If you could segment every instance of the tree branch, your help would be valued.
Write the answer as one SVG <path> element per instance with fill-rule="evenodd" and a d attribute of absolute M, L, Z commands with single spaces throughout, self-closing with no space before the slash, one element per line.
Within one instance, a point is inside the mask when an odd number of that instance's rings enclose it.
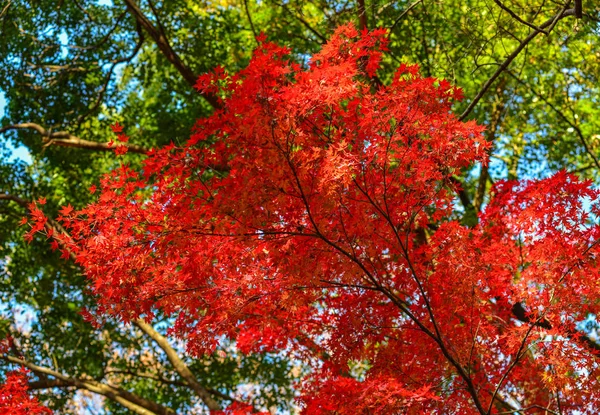
<path fill-rule="evenodd" d="M 183 381 L 172 381 L 163 377 L 159 375 L 153 375 L 149 373 L 138 373 L 125 370 L 112 369 L 105 371 L 105 374 L 117 373 L 134 377 L 144 378 L 153 380 L 164 384 L 188 388 L 190 388 L 190 386 L 187 382 Z M 212 388 L 206 388 L 212 395 L 217 396 L 223 399 L 234 402 L 238 402 L 244 404 L 244 402 L 238 400 L 226 394 Z"/>
<path fill-rule="evenodd" d="M 359 27 L 361 30 L 366 29 L 368 29 L 368 21 L 366 12 L 365 1 L 363 0 L 358 0 L 358 11 Z"/>
<path fill-rule="evenodd" d="M 54 370 L 36 365 L 30 362 L 11 356 L 1 356 L 0 358 L 6 361 L 26 367 L 38 375 L 55 377 L 56 380 L 33 382 L 34 388 L 38 389 L 48 387 L 64 387 L 71 386 L 89 391 L 106 397 L 120 404 L 131 411 L 139 415 L 175 415 L 174 411 L 156 403 L 140 397 L 128 391 L 93 380 L 76 378 L 72 378 Z"/>
<path fill-rule="evenodd" d="M 12 1 L 8 1 L 6 5 L 4 7 L 0 13 L 0 19 L 5 15 L 12 3 Z"/>
<path fill-rule="evenodd" d="M 217 401 L 214 400 L 208 390 L 199 383 L 188 367 L 169 343 L 167 339 L 154 329 L 152 326 L 141 319 L 137 319 L 133 323 L 138 327 L 156 343 L 164 352 L 176 371 L 189 385 L 211 411 L 216 411 L 221 409 Z"/>
<path fill-rule="evenodd" d="M 587 141 L 580 128 L 573 122 L 561 111 L 555 106 L 545 97 L 537 92 L 532 86 L 527 84 L 511 71 L 506 72 L 515 79 L 519 83 L 524 86 L 528 88 L 531 93 L 540 99 L 545 103 L 565 122 L 575 131 L 578 137 L 586 152 L 592 159 L 596 167 L 600 170 L 600 161 L 596 155 L 592 151 Z"/>
<path fill-rule="evenodd" d="M 522 322 L 532 324 L 535 326 L 549 330 L 552 329 L 552 325 L 544 318 L 533 320 L 527 313 L 522 304 L 519 302 L 513 305 L 511 310 L 513 317 Z M 579 344 L 583 343 L 595 353 L 600 353 L 600 344 L 591 339 L 590 337 L 580 332 L 570 332 L 565 336 L 574 341 L 580 340 Z"/>
<path fill-rule="evenodd" d="M 82 114 L 77 118 L 76 125 L 80 125 L 86 117 L 97 109 L 100 105 L 108 88 L 113 75 L 115 70 L 118 65 L 123 63 L 128 62 L 135 58 L 141 49 L 145 40 L 144 34 L 138 26 L 139 39 L 131 54 L 122 58 L 113 61 L 111 66 L 106 77 L 105 81 L 102 86 L 94 103 L 86 112 Z"/>
<path fill-rule="evenodd" d="M 0 133 L 1 133 L 11 130 L 28 129 L 32 129 L 36 131 L 41 135 L 45 147 L 52 145 L 79 148 L 90 150 L 103 151 L 109 151 L 114 150 L 115 146 L 111 146 L 107 143 L 96 142 L 82 139 L 65 131 L 53 132 L 47 130 L 37 123 L 28 123 L 14 124 L 0 128 Z M 128 150 L 134 153 L 144 154 L 148 153 L 148 149 L 134 144 L 122 143 Z"/>
<path fill-rule="evenodd" d="M 502 99 L 501 95 L 505 85 L 504 79 L 497 88 L 498 97 L 497 101 L 493 103 L 492 110 L 491 121 L 486 133 L 486 140 L 491 143 L 494 143 L 500 123 L 505 113 L 506 102 Z M 481 163 L 481 170 L 477 188 L 473 203 L 476 212 L 480 212 L 486 192 L 486 186 L 489 179 L 490 178 L 488 166 Z M 489 151 L 490 155 L 493 147 L 493 145 L 492 146 Z"/>
<path fill-rule="evenodd" d="M 501 73 L 507 69 L 512 62 L 529 43 L 544 29 L 548 28 L 548 33 L 553 29 L 557 22 L 566 17 L 574 15 L 574 9 L 567 9 L 563 8 L 560 12 L 553 17 L 542 24 L 521 42 L 517 48 L 509 55 L 496 71 L 484 84 L 479 92 L 458 119 L 462 121 L 467 117 Z"/>
<path fill-rule="evenodd" d="M 6 200 L 13 201 L 23 207 L 23 208 L 27 209 L 29 202 L 23 199 L 13 195 L 9 194 L 0 194 L 0 200 Z"/>
<path fill-rule="evenodd" d="M 295 15 L 297 14 L 291 11 L 287 5 L 283 4 L 284 9 L 293 17 L 299 21 L 311 32 L 316 36 L 318 37 L 322 44 L 326 43 L 327 42 L 327 38 L 310 25 L 304 18 L 299 15 Z"/>
<path fill-rule="evenodd" d="M 388 30 L 388 39 L 390 39 L 392 34 L 393 30 L 405 15 L 408 13 L 415 7 L 423 1 L 424 0 L 417 0 L 412 3 L 401 13 Z"/>
<path fill-rule="evenodd" d="M 574 11 L 575 9 L 575 16 L 577 19 L 581 19 L 583 17 L 582 4 L 582 0 L 575 0 Z"/>
<path fill-rule="evenodd" d="M 247 0 L 244 0 L 244 6 L 245 10 L 251 29 L 256 41 L 257 36 L 258 36 L 253 23 L 251 15 L 249 9 Z"/>
<path fill-rule="evenodd" d="M 494 1 L 501 9 L 505 11 L 512 17 L 516 20 L 525 25 L 533 29 L 538 32 L 544 33 L 545 35 L 549 35 L 549 32 L 544 29 L 537 26 L 522 19 L 515 13 L 509 8 L 503 4 L 500 0 L 494 0 Z"/>
<path fill-rule="evenodd" d="M 470 197 L 464 188 L 463 184 L 458 177 L 454 176 L 450 176 L 449 179 L 450 183 L 454 185 L 456 194 L 457 194 L 466 213 L 474 210 L 474 206 L 470 199 Z"/>
<path fill-rule="evenodd" d="M 128 9 L 135 19 L 152 38 L 165 57 L 169 60 L 180 73 L 188 84 L 194 88 L 198 77 L 192 72 L 190 68 L 186 66 L 172 48 L 168 40 L 162 30 L 156 28 L 141 10 L 138 5 L 134 0 L 125 0 Z M 215 95 L 206 93 L 200 93 L 213 108 L 220 108 L 221 104 Z"/>

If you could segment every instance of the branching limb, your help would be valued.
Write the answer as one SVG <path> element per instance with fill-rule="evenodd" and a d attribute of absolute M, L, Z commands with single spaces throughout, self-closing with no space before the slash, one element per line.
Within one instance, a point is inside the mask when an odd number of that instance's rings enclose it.
<path fill-rule="evenodd" d="M 512 17 L 516 20 L 525 25 L 537 31 L 538 32 L 544 33 L 545 35 L 549 35 L 549 32 L 543 28 L 537 26 L 524 20 L 518 16 L 518 15 L 505 5 L 499 0 L 494 0 L 494 1 L 501 9 L 505 11 Z"/>
<path fill-rule="evenodd" d="M 120 404 L 134 413 L 140 415 L 174 415 L 175 413 L 170 409 L 120 388 L 93 380 L 87 379 L 73 378 L 52 369 L 36 365 L 25 360 L 11 356 L 2 356 L 1 358 L 5 361 L 23 366 L 42 377 L 51 376 L 55 380 L 43 380 L 33 383 L 33 388 L 37 389 L 57 387 L 66 387 L 70 386 L 89 391 L 106 397 Z"/>
<path fill-rule="evenodd" d="M 575 9 L 575 17 L 579 19 L 581 19 L 583 16 L 582 4 L 582 0 L 575 0 L 574 11 Z"/>
<path fill-rule="evenodd" d="M 191 371 L 175 350 L 169 343 L 167 339 L 154 329 L 152 326 L 141 319 L 137 319 L 133 323 L 147 335 L 163 350 L 173 367 L 194 391 L 211 411 L 216 411 L 221 409 L 219 403 L 215 401 L 208 390 L 199 383 Z"/>
<path fill-rule="evenodd" d="M 60 146 L 79 148 L 90 150 L 103 151 L 107 151 L 114 150 L 114 146 L 111 146 L 107 143 L 96 142 L 82 139 L 65 131 L 52 132 L 35 123 L 22 123 L 20 124 L 15 124 L 0 128 L 0 133 L 11 130 L 30 129 L 37 131 L 42 136 L 42 140 L 45 146 L 55 145 Z M 134 153 L 146 154 L 148 149 L 134 144 L 122 143 L 128 150 Z"/>
<path fill-rule="evenodd" d="M 11 3 L 13 2 L 9 1 L 7 3 L 0 12 L 0 20 L 4 16 L 11 5 Z"/>
<path fill-rule="evenodd" d="M 456 193 L 458 196 L 465 211 L 466 212 L 473 211 L 474 207 L 469 195 L 464 188 L 463 184 L 458 177 L 454 176 L 450 176 L 449 179 L 450 183 L 455 186 Z"/>
<path fill-rule="evenodd" d="M 188 84 L 193 87 L 196 83 L 197 77 L 189 67 L 185 65 L 180 58 L 172 48 L 168 40 L 161 29 L 157 28 L 153 24 L 142 11 L 134 0 L 125 0 L 128 9 L 137 21 L 150 36 L 154 41 L 163 54 L 174 66 L 180 73 Z M 214 108 L 219 108 L 222 106 L 214 94 L 200 93 L 209 103 Z"/>
<path fill-rule="evenodd" d="M 549 330 L 552 329 L 552 325 L 544 318 L 532 319 L 527 313 L 522 304 L 519 301 L 512 306 L 511 310 L 513 317 L 522 322 L 531 324 L 538 327 Z M 580 332 L 569 332 L 565 336 L 579 344 L 583 344 L 594 353 L 600 353 L 600 344 L 596 342 L 586 335 Z"/>
<path fill-rule="evenodd" d="M 557 22 L 566 17 L 574 15 L 575 13 L 574 9 L 568 9 L 563 8 L 560 12 L 553 17 L 542 24 L 522 41 L 521 41 L 519 45 L 505 60 L 498 68 L 494 74 L 485 82 L 481 89 L 458 119 L 463 121 L 470 113 L 485 94 L 494 82 L 509 66 L 512 62 L 525 48 L 542 30 L 547 28 L 548 33 L 554 28 Z"/>

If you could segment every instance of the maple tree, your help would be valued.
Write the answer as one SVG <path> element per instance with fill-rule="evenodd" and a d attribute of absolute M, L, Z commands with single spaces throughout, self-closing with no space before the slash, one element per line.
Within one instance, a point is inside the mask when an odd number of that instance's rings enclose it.
<path fill-rule="evenodd" d="M 490 144 L 482 136 L 483 129 L 474 122 L 461 122 L 451 112 L 452 101 L 461 98 L 461 90 L 444 81 L 420 76 L 417 66 L 401 65 L 389 86 L 381 84 L 375 75 L 388 38 L 385 30 L 359 32 L 348 24 L 339 28 L 306 70 L 288 59 L 288 50 L 262 39 L 247 69 L 231 75 L 220 69 L 197 80 L 198 91 L 219 97 L 219 107 L 211 117 L 199 120 L 189 141 L 183 146 L 170 145 L 150 152 L 141 172 L 124 165 L 102 178 L 98 201 L 78 211 L 64 206 L 59 219 L 69 233 L 52 226 L 34 203 L 30 207 L 34 221 L 28 237 L 44 231 L 66 258 L 73 258 L 84 269 L 98 300 L 95 316 L 110 315 L 130 322 L 142 316 L 150 320 L 157 311 L 177 318 L 171 333 L 186 340 L 189 353 L 196 355 L 212 352 L 223 338 L 234 340 L 242 353 L 276 351 L 313 363 L 313 371 L 299 387 L 305 413 L 511 413 L 516 411 L 597 412 L 597 345 L 577 329 L 578 323 L 599 311 L 596 254 L 600 228 L 594 224 L 600 192 L 563 171 L 541 181 L 496 183 L 491 199 L 471 228 L 456 221 L 455 193 L 460 189 L 453 176 L 474 162 L 486 163 Z M 128 141 L 119 125 L 114 126 L 120 141 Z M 229 412 L 250 412 L 238 405 Z M 115 151 L 122 154 L 127 148 L 119 143 Z"/>

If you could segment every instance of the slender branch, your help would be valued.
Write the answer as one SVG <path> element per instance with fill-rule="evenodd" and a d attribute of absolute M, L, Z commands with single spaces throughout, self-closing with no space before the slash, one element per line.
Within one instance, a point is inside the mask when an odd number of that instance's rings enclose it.
<path fill-rule="evenodd" d="M 137 21 L 152 38 L 165 57 L 169 60 L 180 73 L 188 84 L 193 87 L 196 85 L 197 77 L 189 67 L 185 65 L 180 58 L 172 48 L 168 40 L 162 31 L 156 28 L 153 24 L 142 11 L 134 0 L 125 0 L 128 9 Z M 214 94 L 202 93 L 201 94 L 213 108 L 220 108 L 221 104 L 218 99 Z"/>
<path fill-rule="evenodd" d="M 247 0 L 244 0 L 244 5 L 246 14 L 253 34 L 256 41 L 257 36 L 258 36 L 253 23 L 251 15 L 249 9 Z"/>
<path fill-rule="evenodd" d="M 43 389 L 60 388 L 65 388 L 76 387 L 72 383 L 68 382 L 58 379 L 43 379 L 45 380 L 32 381 L 28 382 L 28 389 L 33 390 Z"/>
<path fill-rule="evenodd" d="M 74 0 L 74 2 L 78 9 L 79 9 L 87 16 L 90 21 L 95 22 L 95 19 L 93 15 L 89 12 L 76 0 Z"/>
<path fill-rule="evenodd" d="M 0 128 L 0 133 L 2 133 L 10 130 L 29 129 L 35 130 L 42 136 L 42 140 L 45 146 L 55 145 L 59 146 L 79 148 L 90 150 L 103 151 L 107 151 L 114 150 L 115 146 L 111 146 L 107 143 L 96 142 L 82 139 L 65 131 L 53 132 L 49 131 L 37 123 L 28 123 L 14 124 Z M 134 144 L 122 143 L 128 150 L 134 153 L 146 154 L 148 149 Z"/>
<path fill-rule="evenodd" d="M 304 18 L 297 14 L 292 12 L 287 5 L 283 4 L 284 9 L 293 17 L 299 21 L 311 32 L 316 36 L 318 37 L 321 42 L 323 44 L 327 42 L 327 38 L 310 25 Z"/>
<path fill-rule="evenodd" d="M 112 369 L 108 369 L 104 371 L 104 375 L 117 374 L 124 375 L 133 377 L 149 379 L 165 384 L 176 386 L 185 387 L 190 387 L 187 383 L 183 381 L 173 381 L 165 378 L 159 375 L 154 375 L 150 373 L 139 372 L 135 372 L 128 370 Z"/>
<path fill-rule="evenodd" d="M 569 9 L 567 10 L 563 8 L 560 12 L 553 17 L 542 24 L 521 42 L 517 48 L 512 52 L 498 68 L 494 74 L 485 82 L 481 89 L 458 119 L 463 120 L 467 117 L 501 73 L 507 69 L 512 62 L 529 43 L 539 34 L 541 29 L 547 29 L 548 33 L 553 29 L 557 22 L 566 17 L 574 15 L 574 9 Z"/>
<path fill-rule="evenodd" d="M 539 93 L 530 85 L 526 83 L 522 80 L 515 74 L 511 70 L 506 72 L 515 79 L 519 83 L 524 86 L 528 88 L 528 90 L 545 103 L 551 109 L 565 122 L 575 131 L 578 137 L 586 152 L 592 159 L 596 167 L 600 170 L 600 161 L 596 155 L 594 154 L 580 128 L 573 122 L 561 111 L 554 105 L 544 96 Z"/>
<path fill-rule="evenodd" d="M 546 30 L 526 21 L 521 18 L 509 8 L 505 5 L 499 0 L 494 0 L 494 1 L 501 9 L 505 11 L 512 17 L 516 20 L 525 25 L 537 31 L 538 32 L 544 33 L 545 35 L 549 35 L 549 32 Z"/>
<path fill-rule="evenodd" d="M 106 397 L 120 404 L 131 411 L 139 415 L 174 415 L 175 413 L 170 409 L 125 390 L 93 380 L 74 378 L 70 377 L 52 369 L 36 365 L 28 361 L 11 356 L 0 356 L 3 360 L 26 367 L 35 373 L 42 376 L 52 376 L 57 380 L 47 382 L 48 387 L 60 387 L 71 386 L 89 391 Z M 38 388 L 42 388 L 44 380 L 34 384 Z M 56 386 L 50 386 L 55 382 Z"/>
<path fill-rule="evenodd" d="M 150 7 L 158 25 L 160 32 L 165 38 L 166 40 L 166 32 L 160 18 L 157 10 L 155 6 L 152 1 L 153 0 L 148 0 L 148 3 Z"/>
<path fill-rule="evenodd" d="M 486 139 L 489 142 L 493 144 L 495 140 L 500 123 L 505 113 L 506 103 L 500 96 L 505 85 L 505 82 L 501 82 L 497 89 L 497 92 L 499 96 L 497 101 L 492 105 L 492 111 L 491 122 L 487 130 Z M 478 182 L 478 186 L 474 197 L 473 204 L 476 212 L 480 212 L 483 202 L 485 196 L 487 183 L 490 177 L 489 172 L 488 165 L 483 165 L 482 162 L 480 176 Z M 493 145 L 491 146 L 489 152 L 491 156 Z"/>
<path fill-rule="evenodd" d="M 405 9 L 398 17 L 390 27 L 388 30 L 388 39 L 390 38 L 393 31 L 393 30 L 405 15 L 409 13 L 412 9 L 422 2 L 424 0 L 416 0 Z"/>
<path fill-rule="evenodd" d="M 183 381 L 172 381 L 163 377 L 158 375 L 154 375 L 147 373 L 138 373 L 125 370 L 111 369 L 104 372 L 106 373 L 104 374 L 117 373 L 134 377 L 144 378 L 153 380 L 164 384 L 188 388 L 190 388 L 190 386 L 187 382 Z M 244 404 L 245 403 L 232 397 L 215 389 L 211 388 L 206 388 L 211 394 L 217 396 L 221 398 L 229 401 L 236 402 Z"/>
<path fill-rule="evenodd" d="M 80 125 L 87 116 L 95 111 L 101 104 L 105 94 L 107 90 L 115 70 L 117 66 L 123 63 L 129 62 L 137 56 L 142 47 L 145 40 L 145 37 L 138 24 L 138 29 L 139 37 L 138 41 L 131 54 L 122 58 L 115 60 L 112 64 L 109 70 L 105 80 L 95 101 L 86 112 L 82 114 L 77 118 L 76 125 Z"/>
<path fill-rule="evenodd" d="M 26 209 L 29 203 L 25 200 L 19 197 L 9 194 L 0 194 L 0 200 L 6 200 L 13 201 L 21 206 Z"/>
<path fill-rule="evenodd" d="M 8 1 L 7 3 L 0 13 L 0 18 L 2 18 L 9 8 L 11 6 L 12 2 L 13 1 Z"/>
<path fill-rule="evenodd" d="M 138 327 L 156 343 L 165 353 L 174 368 L 179 374 L 189 385 L 211 411 L 217 411 L 221 409 L 217 401 L 214 400 L 208 390 L 199 383 L 191 371 L 175 350 L 169 343 L 167 339 L 154 329 L 152 326 L 141 319 L 137 319 L 133 323 Z"/>
<path fill-rule="evenodd" d="M 505 381 L 508 377 L 510 373 L 516 366 L 524 355 L 526 350 L 524 350 L 528 339 L 533 329 L 536 325 L 537 321 L 531 324 L 522 340 L 514 359 L 509 366 L 504 374 L 501 378 L 496 387 L 492 395 L 489 406 L 487 412 L 488 415 L 491 414 L 492 408 L 494 404 L 495 399 Z"/>

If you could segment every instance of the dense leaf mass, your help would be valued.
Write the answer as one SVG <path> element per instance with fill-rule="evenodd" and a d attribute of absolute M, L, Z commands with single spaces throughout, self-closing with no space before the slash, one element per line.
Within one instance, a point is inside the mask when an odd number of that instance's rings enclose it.
<path fill-rule="evenodd" d="M 50 410 L 40 405 L 36 398 L 28 396 L 27 372 L 24 368 L 19 371 L 14 371 L 7 373 L 6 379 L 4 383 L 0 385 L 0 414 L 21 415 L 38 415 L 51 414 Z"/>
<path fill-rule="evenodd" d="M 177 318 L 172 333 L 187 340 L 188 350 L 195 355 L 211 352 L 224 337 L 235 341 L 242 352 L 279 351 L 314 363 L 314 371 L 300 386 L 300 402 L 306 414 L 428 413 L 509 413 L 514 401 L 522 407 L 557 407 L 562 413 L 597 412 L 597 358 L 591 343 L 577 331 L 577 323 L 598 312 L 599 285 L 596 259 L 600 228 L 593 224 L 600 194 L 564 171 L 539 182 L 497 182 L 491 199 L 475 226 L 467 227 L 454 220 L 456 182 L 452 177 L 474 162 L 486 163 L 489 146 L 475 122 L 460 122 L 451 112 L 451 104 L 462 92 L 443 80 L 421 77 L 417 67 L 401 65 L 389 86 L 380 84 L 375 74 L 387 40 L 385 30 L 358 33 L 352 26 L 342 26 L 305 69 L 290 61 L 287 49 L 262 41 L 247 68 L 233 75 L 221 69 L 199 78 L 197 89 L 219 95 L 222 105 L 211 117 L 199 120 L 185 146 L 172 145 L 151 152 L 141 173 L 123 165 L 102 180 L 99 201 L 77 212 L 64 208 L 60 219 L 71 234 L 53 234 L 67 258 L 71 254 L 86 271 L 102 312 L 127 320 L 142 316 L 149 318 L 158 310 Z M 43 230 L 44 217 L 38 217 L 33 230 Z"/>

